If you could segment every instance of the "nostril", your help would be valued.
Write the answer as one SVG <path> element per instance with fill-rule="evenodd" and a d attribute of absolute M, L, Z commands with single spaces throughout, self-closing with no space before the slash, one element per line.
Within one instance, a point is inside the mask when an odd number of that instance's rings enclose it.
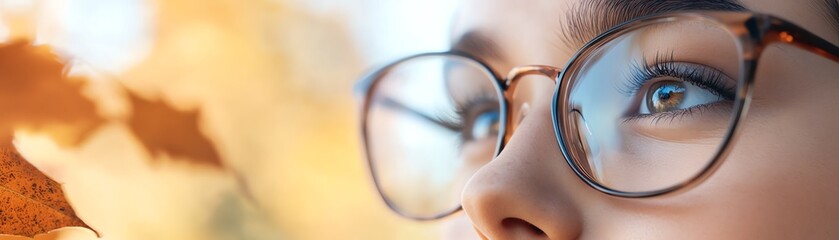
<path fill-rule="evenodd" d="M 501 223 L 503 228 L 507 229 L 524 230 L 528 231 L 534 235 L 532 236 L 545 236 L 546 234 L 541 229 L 534 225 L 524 220 L 517 218 L 504 218 Z"/>

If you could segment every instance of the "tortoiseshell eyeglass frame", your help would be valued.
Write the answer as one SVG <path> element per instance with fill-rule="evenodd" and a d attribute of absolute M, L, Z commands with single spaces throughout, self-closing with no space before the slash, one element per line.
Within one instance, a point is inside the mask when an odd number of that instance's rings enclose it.
<path fill-rule="evenodd" d="M 839 47 L 788 21 L 767 14 L 747 12 L 692 11 L 690 12 L 676 12 L 644 17 L 623 23 L 601 34 L 587 43 L 572 57 L 564 68 L 540 65 L 526 65 L 514 67 L 505 77 L 501 77 L 484 62 L 466 53 L 456 52 L 423 53 L 400 59 L 384 66 L 362 78 L 355 89 L 364 95 L 361 113 L 361 133 L 367 154 L 367 160 L 374 184 L 382 198 L 391 209 L 402 216 L 417 220 L 431 220 L 445 217 L 462 209 L 460 205 L 430 216 L 416 216 L 400 211 L 386 195 L 382 193 L 379 180 L 375 173 L 375 166 L 370 158 L 366 123 L 372 96 L 370 91 L 387 72 L 400 63 L 420 57 L 435 56 L 451 56 L 469 59 L 477 63 L 494 77 L 493 82 L 499 95 L 504 97 L 500 101 L 500 117 L 499 137 L 494 156 L 499 154 L 512 136 L 515 128 L 509 102 L 511 102 L 519 79 L 528 75 L 540 75 L 554 80 L 556 86 L 551 107 L 553 125 L 557 142 L 567 163 L 581 180 L 591 187 L 608 195 L 630 198 L 647 198 L 687 190 L 701 183 L 717 170 L 732 148 L 732 143 L 738 135 L 738 127 L 745 118 L 750 104 L 755 81 L 754 77 L 762 51 L 770 45 L 777 43 L 790 44 L 839 63 Z M 584 172 L 574 159 L 581 154 L 567 145 L 569 140 L 564 133 L 573 131 L 566 122 L 569 111 L 567 102 L 570 88 L 569 78 L 582 66 L 580 59 L 585 59 L 600 47 L 630 31 L 654 24 L 679 21 L 695 21 L 697 20 L 717 24 L 728 31 L 737 41 L 743 63 L 738 82 L 729 129 L 723 140 L 722 144 L 713 158 L 699 173 L 685 181 L 664 189 L 642 192 L 627 192 L 609 188 L 599 183 Z"/>

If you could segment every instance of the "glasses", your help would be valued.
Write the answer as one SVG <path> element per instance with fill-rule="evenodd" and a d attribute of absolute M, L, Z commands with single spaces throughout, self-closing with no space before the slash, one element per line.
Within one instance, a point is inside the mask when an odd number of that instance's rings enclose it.
<path fill-rule="evenodd" d="M 794 24 L 766 14 L 735 12 L 682 12 L 646 17 L 622 24 L 592 40 L 576 53 L 563 70 L 548 66 L 522 66 L 512 69 L 506 78 L 501 78 L 483 62 L 465 53 L 455 52 L 419 54 L 396 61 L 366 76 L 359 85 L 365 94 L 362 110 L 362 131 L 368 163 L 377 189 L 390 208 L 406 217 L 423 220 L 443 217 L 460 209 L 460 194 L 467 180 L 481 167 L 500 153 L 541 88 L 535 85 L 519 86 L 525 77 L 546 78 L 556 83 L 551 107 L 554 132 L 565 161 L 586 184 L 608 195 L 635 198 L 650 197 L 687 189 L 701 182 L 716 170 L 729 153 L 752 100 L 755 80 L 768 76 L 757 77 L 762 50 L 775 43 L 789 44 L 839 63 L 839 48 Z"/>

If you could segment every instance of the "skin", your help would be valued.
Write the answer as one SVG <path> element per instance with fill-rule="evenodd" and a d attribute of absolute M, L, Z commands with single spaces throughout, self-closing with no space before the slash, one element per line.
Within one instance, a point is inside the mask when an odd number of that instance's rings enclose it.
<path fill-rule="evenodd" d="M 551 81 L 535 81 L 530 84 L 529 110 L 502 153 L 477 171 L 467 183 L 462 196 L 463 211 L 446 219 L 445 239 L 741 239 L 831 239 L 839 237 L 839 190 L 839 161 L 835 160 L 839 153 L 835 140 L 839 134 L 839 117 L 835 105 L 839 100 L 839 64 L 791 46 L 777 45 L 767 48 L 758 70 L 753 104 L 732 152 L 714 174 L 696 187 L 672 194 L 652 198 L 632 199 L 608 196 L 588 186 L 577 177 L 565 162 L 556 142 L 550 114 Z M 494 0 L 468 0 L 456 20 L 453 37 L 476 30 L 496 42 L 500 55 L 484 60 L 502 74 L 516 65 L 533 64 L 564 66 L 576 50 L 559 43 L 556 32 L 560 30 L 564 14 L 574 1 L 536 0 L 527 2 Z M 754 11 L 773 14 L 791 21 L 835 44 L 839 43 L 839 36 L 812 6 L 798 1 L 768 0 L 743 0 L 743 5 Z"/>

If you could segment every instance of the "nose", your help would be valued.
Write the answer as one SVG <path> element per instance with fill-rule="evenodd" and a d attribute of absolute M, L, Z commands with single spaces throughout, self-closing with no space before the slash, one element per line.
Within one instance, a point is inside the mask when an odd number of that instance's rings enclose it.
<path fill-rule="evenodd" d="M 534 108 L 520 124 L 500 155 L 477 172 L 466 185 L 462 197 L 462 205 L 466 213 L 473 223 L 477 231 L 488 239 L 570 239 L 579 237 L 582 228 L 581 215 L 574 194 L 586 190 L 566 164 L 557 145 L 547 104 L 542 104 L 538 109 Z"/>

